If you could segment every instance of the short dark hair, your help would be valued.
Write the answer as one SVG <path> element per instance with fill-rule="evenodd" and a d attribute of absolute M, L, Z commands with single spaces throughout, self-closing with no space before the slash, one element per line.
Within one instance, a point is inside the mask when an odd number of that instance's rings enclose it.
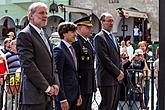
<path fill-rule="evenodd" d="M 65 39 L 64 38 L 63 34 L 66 33 L 68 33 L 70 31 L 75 32 L 77 28 L 77 26 L 72 22 L 63 22 L 58 25 L 58 29 L 57 30 L 61 39 Z"/>

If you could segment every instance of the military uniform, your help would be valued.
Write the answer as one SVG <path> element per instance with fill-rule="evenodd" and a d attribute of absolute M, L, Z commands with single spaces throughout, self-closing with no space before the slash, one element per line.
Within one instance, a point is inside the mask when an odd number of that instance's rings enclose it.
<path fill-rule="evenodd" d="M 82 98 L 82 103 L 81 107 L 77 108 L 80 110 L 91 110 L 91 108 L 93 92 L 97 91 L 96 90 L 95 72 L 94 67 L 95 51 L 92 44 L 89 40 L 89 38 L 86 38 L 79 34 L 77 36 L 77 40 L 73 45 L 74 48 L 76 52 L 78 60 L 78 76 L 79 82 Z M 87 21 L 89 21 L 89 17 L 85 18 L 83 18 L 79 20 L 76 24 L 78 25 L 93 26 L 92 24 Z"/>

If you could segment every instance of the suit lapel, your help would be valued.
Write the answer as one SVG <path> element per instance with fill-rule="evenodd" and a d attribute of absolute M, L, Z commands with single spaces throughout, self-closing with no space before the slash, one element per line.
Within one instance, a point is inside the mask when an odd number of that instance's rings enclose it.
<path fill-rule="evenodd" d="M 52 57 L 52 56 L 49 51 L 46 45 L 38 33 L 33 27 L 29 25 L 29 27 L 32 34 L 35 38 L 38 39 L 38 40 L 46 50 L 50 57 Z M 50 45 L 49 40 L 47 38 L 49 45 Z M 52 52 L 52 49 L 51 49 L 51 52 Z M 50 46 L 50 48 L 52 47 Z M 46 37 L 48 37 L 46 36 Z M 46 34 L 45 34 L 46 35 Z"/>
<path fill-rule="evenodd" d="M 76 67 L 72 56 L 71 53 L 67 47 L 64 43 L 65 42 L 60 41 L 62 42 L 60 43 L 62 48 L 63 48 L 63 50 L 67 53 L 66 57 L 70 57 L 69 58 L 69 59 L 72 64 L 73 66 L 74 64 L 74 68 L 76 71 Z M 68 55 L 69 55 L 70 56 L 68 56 Z"/>
<path fill-rule="evenodd" d="M 48 35 L 47 36 L 45 28 L 43 28 L 45 36 L 48 42 L 51 49 L 51 52 L 53 52 L 52 47 L 53 47 L 51 43 L 50 42 Z M 45 44 L 45 46 L 46 46 L 46 45 Z"/>
<path fill-rule="evenodd" d="M 113 41 L 106 32 L 103 31 L 103 34 L 104 34 L 105 38 L 108 42 L 110 42 L 118 53 L 119 52 L 119 47 L 117 43 L 117 48 L 116 47 Z M 118 48 L 118 49 L 117 49 Z"/>

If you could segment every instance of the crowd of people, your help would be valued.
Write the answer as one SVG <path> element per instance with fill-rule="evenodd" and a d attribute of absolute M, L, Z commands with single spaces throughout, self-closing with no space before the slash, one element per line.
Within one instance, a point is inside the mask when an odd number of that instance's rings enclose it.
<path fill-rule="evenodd" d="M 145 41 L 139 41 L 138 45 L 138 49 L 134 50 L 130 40 L 125 41 L 121 41 L 120 46 L 112 31 L 114 20 L 113 16 L 109 13 L 102 13 L 100 17 L 101 27 L 101 31 L 94 36 L 92 36 L 92 29 L 93 25 L 91 16 L 83 17 L 73 22 L 63 22 L 58 25 L 57 31 L 61 40 L 54 48 L 49 39 L 43 27 L 47 25 L 48 11 L 47 7 L 44 3 L 39 2 L 30 4 L 28 11 L 28 15 L 29 24 L 15 37 L 13 32 L 8 33 L 9 37 L 4 40 L 4 48 L 0 52 L 0 74 L 5 74 L 14 73 L 21 68 L 20 76 L 21 80 L 19 98 L 19 110 L 53 110 L 53 104 L 56 110 L 91 110 L 92 100 L 93 95 L 98 87 L 101 95 L 101 102 L 99 106 L 99 110 L 116 110 L 119 108 L 119 102 L 125 101 L 125 94 L 128 94 L 128 91 L 125 91 L 125 87 L 128 87 L 128 80 L 130 72 L 128 73 L 127 69 L 139 69 L 143 71 L 139 73 L 142 83 L 137 83 L 137 77 L 135 74 L 131 80 L 135 87 L 140 87 L 141 93 L 139 99 L 135 101 L 140 104 L 140 107 L 145 109 L 148 105 L 149 97 L 149 91 L 151 72 L 150 64 L 146 61 L 154 57 L 149 50 Z M 157 83 L 159 68 L 159 57 L 158 57 L 154 64 L 156 76 L 155 85 Z M 11 93 L 8 97 L 6 106 L 11 110 Z M 7 79 L 0 75 L 0 85 L 4 84 L 2 79 L 6 80 Z M 157 56 L 159 56 L 158 48 L 157 50 Z M 139 110 L 136 107 L 132 110 Z M 5 107 L 5 104 L 0 107 Z M 96 69 L 95 66 L 95 60 L 96 62 Z M 4 95 L 0 98 L 3 99 Z"/>

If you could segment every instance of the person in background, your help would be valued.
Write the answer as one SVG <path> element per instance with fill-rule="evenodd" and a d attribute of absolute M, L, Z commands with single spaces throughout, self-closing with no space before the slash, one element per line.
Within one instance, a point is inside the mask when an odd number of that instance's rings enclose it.
<path fill-rule="evenodd" d="M 132 80 L 131 81 L 130 87 L 132 87 L 133 84 L 133 88 L 129 88 L 130 90 L 129 89 L 130 93 L 128 94 L 132 97 L 130 97 L 132 102 L 131 101 L 132 105 L 131 103 L 132 106 L 130 107 L 134 110 L 139 110 L 139 105 L 141 109 L 144 109 L 145 104 L 144 106 L 143 93 L 143 88 L 144 78 L 143 80 L 144 75 L 143 72 L 141 72 L 145 67 L 145 63 L 144 54 L 142 50 L 140 49 L 136 49 L 134 54 L 131 60 L 131 64 L 130 64 L 129 68 L 135 70 L 133 71 L 129 71 L 129 76 L 132 76 L 129 78 L 132 78 L 128 81 Z M 141 71 L 137 71 L 137 70 L 141 70 Z"/>
<path fill-rule="evenodd" d="M 14 32 L 10 32 L 7 34 L 10 39 L 12 40 L 16 39 L 15 38 Z"/>
<path fill-rule="evenodd" d="M 127 50 L 126 45 L 124 40 L 122 40 L 120 44 L 121 44 L 120 48 L 120 52 L 127 52 Z"/>
<path fill-rule="evenodd" d="M 128 40 L 127 42 L 126 40 L 126 44 L 127 48 L 126 46 L 127 50 L 127 52 L 130 60 L 132 58 L 134 50 L 133 48 L 130 40 Z"/>
<path fill-rule="evenodd" d="M 92 32 L 92 28 L 93 26 L 91 20 L 92 20 L 91 16 L 89 16 L 81 18 L 74 22 L 76 25 L 77 23 L 77 41 L 73 43 L 73 46 L 75 50 L 77 55 L 78 67 L 78 76 L 81 93 L 82 101 L 82 105 L 77 109 L 82 110 L 91 110 L 92 100 L 93 93 L 96 92 L 96 85 L 95 74 L 94 65 L 95 51 L 93 47 L 92 42 L 90 42 L 89 37 L 91 37 Z"/>
<path fill-rule="evenodd" d="M 99 108 L 99 110 L 117 110 L 120 94 L 120 85 L 121 81 L 124 77 L 124 73 L 122 72 L 121 67 L 120 51 L 119 46 L 115 37 L 112 33 L 112 29 L 114 21 L 112 14 L 108 13 L 102 13 L 100 19 L 102 29 L 95 37 L 94 42 L 96 54 L 96 71 L 98 86 L 99 89 L 101 94 L 101 102 Z"/>
<path fill-rule="evenodd" d="M 143 51 L 140 49 L 136 49 L 134 54 L 131 60 L 130 68 L 133 69 L 138 69 L 143 70 L 145 66 L 145 61 Z M 142 72 L 140 75 L 141 76 L 143 76 Z M 142 87 L 143 87 L 143 85 L 139 85 Z M 136 77 L 136 76 L 135 75 L 135 77 Z M 139 83 L 140 83 L 140 82 L 139 81 Z"/>
<path fill-rule="evenodd" d="M 5 54 L 0 50 L 0 75 L 2 75 L 6 73 L 7 71 L 8 73 L 8 67 Z M 0 76 L 1 79 L 3 76 Z M 0 80 L 1 83 L 0 84 L 2 83 Z"/>
<path fill-rule="evenodd" d="M 10 50 L 7 54 L 6 52 L 6 58 L 8 66 L 9 73 L 16 72 L 17 69 L 20 68 L 20 64 L 19 57 L 17 53 L 16 44 L 16 40 L 12 40 L 10 43 Z"/>
<path fill-rule="evenodd" d="M 20 68 L 20 64 L 19 57 L 17 53 L 16 46 L 16 40 L 12 40 L 10 43 L 10 51 L 6 53 L 6 57 L 9 73 L 7 79 L 8 81 L 9 79 L 9 83 L 11 83 L 10 80 L 11 79 L 15 77 L 15 73 L 18 68 Z M 7 105 L 7 109 L 12 109 L 12 105 L 13 107 L 12 102 L 12 98 L 13 100 L 16 98 L 12 97 L 12 94 L 8 92 L 6 98 L 7 96 L 7 103 L 6 101 Z M 11 88 L 11 85 L 10 86 Z"/>
<path fill-rule="evenodd" d="M 128 98 L 128 94 L 127 96 L 128 92 L 128 83 L 127 74 L 127 70 L 129 67 L 131 63 L 130 59 L 129 61 L 129 57 L 127 53 L 128 52 L 120 52 L 120 56 L 123 68 L 124 76 L 123 83 L 121 85 L 120 96 L 120 100 L 118 105 L 118 109 L 121 110 L 119 109 L 128 110 L 129 109 L 127 104 L 125 104 L 126 102 L 126 100 L 124 100 Z"/>
<path fill-rule="evenodd" d="M 147 47 L 147 51 L 146 52 L 150 58 L 153 58 L 153 54 L 152 49 L 153 49 L 152 45 L 148 45 Z"/>
<path fill-rule="evenodd" d="M 4 79 L 4 74 L 8 72 L 7 62 L 4 54 L 0 49 L 0 109 L 2 109 L 3 105 L 2 101 L 3 103 L 3 96 L 4 90 L 3 92 L 4 83 L 3 85 Z"/>
<path fill-rule="evenodd" d="M 3 83 L 4 74 L 7 73 L 8 73 L 8 67 L 6 57 L 4 53 L 0 50 L 0 88 Z"/>
<path fill-rule="evenodd" d="M 60 103 L 61 106 L 60 106 L 59 110 L 77 110 L 77 106 L 80 106 L 82 102 L 81 94 L 78 79 L 78 72 L 77 57 L 74 49 L 72 45 L 73 42 L 75 42 L 75 38 L 77 34 L 76 35 L 76 30 L 77 28 L 75 24 L 71 22 L 63 22 L 59 24 L 58 28 L 58 32 L 60 36 L 61 40 L 60 44 L 54 48 L 54 56 L 57 67 L 60 83 L 61 84 L 60 87 L 59 95 L 58 95 Z"/>
<path fill-rule="evenodd" d="M 131 61 L 132 62 L 132 65 L 129 65 L 135 68 L 134 69 L 143 69 L 144 68 L 145 62 L 144 61 L 146 60 L 144 59 L 144 54 L 143 52 L 142 49 L 136 49 L 135 52 L 132 58 Z M 139 64 L 139 65 L 136 65 L 136 64 Z M 134 65 L 135 64 L 135 65 Z M 137 67 L 137 68 L 136 68 Z"/>
<path fill-rule="evenodd" d="M 60 86 L 56 67 L 53 56 L 52 46 L 51 46 L 46 33 L 44 32 L 43 27 L 46 26 L 47 22 L 48 14 L 48 9 L 46 4 L 39 2 L 35 2 L 30 5 L 28 11 L 28 16 L 29 24 L 18 34 L 17 41 L 17 51 L 19 56 L 21 67 L 22 85 L 21 83 L 20 104 L 19 109 L 22 110 L 53 110 L 53 100 L 54 96 L 58 94 L 59 90 L 59 86 Z"/>
<path fill-rule="evenodd" d="M 159 67 L 159 45 L 156 49 L 156 58 L 157 58 L 154 62 L 154 72 L 155 74 L 154 73 L 155 77 L 155 86 L 158 91 L 158 81 Z"/>
<path fill-rule="evenodd" d="M 1 50 L 5 55 L 8 51 L 9 53 L 10 48 L 10 44 L 11 40 L 10 38 L 5 38 L 4 42 L 4 46 Z"/>
<path fill-rule="evenodd" d="M 146 41 L 142 41 L 138 43 L 138 48 L 142 50 L 143 50 L 144 56 L 145 59 L 148 60 L 149 60 L 149 55 L 147 53 L 147 46 Z"/>
<path fill-rule="evenodd" d="M 159 45 L 156 49 L 156 58 L 157 58 L 154 62 L 154 71 L 155 79 L 154 80 L 155 86 L 157 90 L 157 99 L 158 97 L 158 82 L 159 68 Z M 159 110 L 158 99 L 156 105 L 156 110 Z"/>
<path fill-rule="evenodd" d="M 149 63 L 146 62 L 153 56 L 149 56 L 147 53 L 147 45 L 145 41 L 142 41 L 138 43 L 138 48 L 142 50 L 143 50 L 143 51 L 145 62 L 144 75 L 145 79 L 143 80 L 145 80 L 144 89 L 144 103 L 146 104 L 142 104 L 144 108 L 148 107 L 149 97 L 149 92 L 150 82 L 151 72 Z"/>
<path fill-rule="evenodd" d="M 137 44 L 138 44 L 139 40 L 139 32 L 140 32 L 139 28 L 135 25 L 135 27 L 133 29 L 133 33 L 134 43 Z"/>

